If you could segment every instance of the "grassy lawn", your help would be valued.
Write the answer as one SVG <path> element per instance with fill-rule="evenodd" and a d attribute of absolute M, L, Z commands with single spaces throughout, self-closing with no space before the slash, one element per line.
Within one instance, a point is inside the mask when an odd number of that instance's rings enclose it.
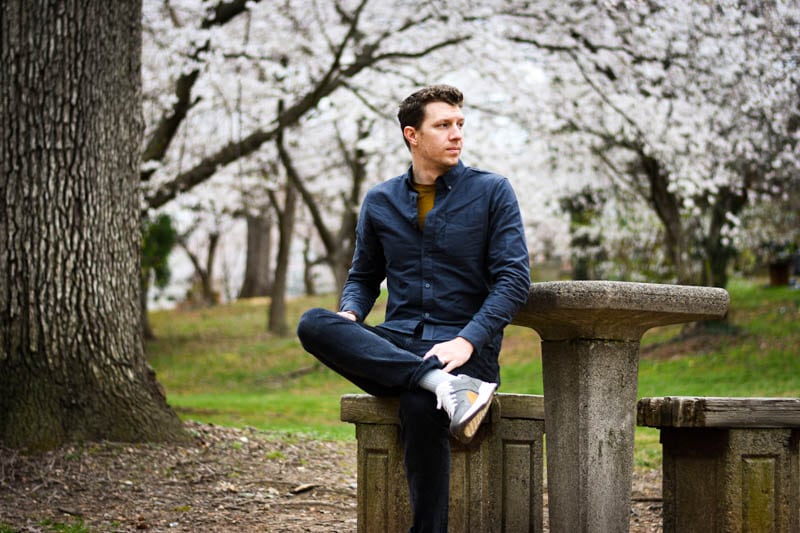
<path fill-rule="evenodd" d="M 151 322 L 158 339 L 147 344 L 148 357 L 168 395 L 169 401 L 183 418 L 233 426 L 246 426 L 333 439 L 355 438 L 353 426 L 339 421 L 339 396 L 359 390 L 319 364 L 303 350 L 296 338 L 276 338 L 266 333 L 267 303 L 265 299 L 254 299 L 208 309 L 151 312 Z M 680 325 L 650 330 L 643 339 L 639 376 L 639 396 L 800 396 L 800 290 L 766 287 L 762 281 L 736 280 L 728 288 L 731 295 L 730 327 L 697 336 L 682 337 Z M 540 343 L 535 331 L 511 325 L 507 330 L 502 355 L 502 392 L 542 394 L 542 373 Z M 661 465 L 657 431 L 639 427 L 636 439 L 636 465 L 655 467 Z M 297 298 L 289 302 L 289 319 L 293 328 L 304 309 L 317 306 L 331 308 L 336 304 L 332 296 Z M 371 322 L 380 322 L 383 312 L 381 301 L 371 316 Z"/>

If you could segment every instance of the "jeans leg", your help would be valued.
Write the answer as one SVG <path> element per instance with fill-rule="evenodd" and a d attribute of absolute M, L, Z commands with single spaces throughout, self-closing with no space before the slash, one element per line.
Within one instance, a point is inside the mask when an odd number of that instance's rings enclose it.
<path fill-rule="evenodd" d="M 414 517 L 413 533 L 446 533 L 448 525 L 450 454 L 449 418 L 445 412 L 437 409 L 435 395 L 415 386 L 425 372 L 443 367 L 436 356 L 425 360 L 421 356 L 435 343 L 354 322 L 326 309 L 311 309 L 304 314 L 298 326 L 298 336 L 305 349 L 326 365 L 368 393 L 378 396 L 399 396 L 401 429 L 410 499 Z"/>
<path fill-rule="evenodd" d="M 413 520 L 412 533 L 446 533 L 448 528 L 450 467 L 450 450 L 449 417 L 442 411 L 436 409 L 435 395 L 428 391 L 418 389 L 403 393 L 400 397 L 401 436 L 404 444 L 405 462 Z"/>
<path fill-rule="evenodd" d="M 352 321 L 328 310 L 318 308 L 309 310 L 301 317 L 297 333 L 304 348 L 323 363 L 368 393 L 378 396 L 398 395 L 407 390 L 414 388 L 422 375 L 430 370 L 443 367 L 436 357 L 425 360 L 420 356 L 398 345 L 399 340 L 390 339 L 390 332 Z"/>

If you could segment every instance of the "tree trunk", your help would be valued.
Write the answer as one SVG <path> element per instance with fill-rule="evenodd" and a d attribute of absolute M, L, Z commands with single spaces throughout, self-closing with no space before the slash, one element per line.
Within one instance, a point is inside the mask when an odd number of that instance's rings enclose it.
<path fill-rule="evenodd" d="M 209 233 L 209 241 L 206 259 L 206 266 L 204 271 L 204 275 L 201 275 L 202 288 L 203 292 L 203 297 L 208 306 L 213 306 L 219 303 L 220 299 L 219 293 L 215 291 L 213 282 L 214 276 L 214 266 L 216 254 L 218 247 L 220 235 L 218 231 L 215 230 Z"/>
<path fill-rule="evenodd" d="M 187 295 L 187 301 L 193 306 L 214 306 L 218 304 L 220 300 L 218 292 L 214 289 L 213 276 L 213 269 L 216 251 L 219 242 L 220 234 L 218 230 L 211 230 L 208 236 L 208 245 L 205 262 L 204 264 L 199 257 L 189 248 L 188 238 L 191 232 L 184 234 L 178 238 L 178 243 L 189 258 L 195 270 L 195 280 Z"/>
<path fill-rule="evenodd" d="M 260 296 L 267 296 L 270 292 L 270 262 L 272 241 L 271 236 L 272 218 L 267 210 L 257 215 L 246 215 L 247 230 L 246 268 L 242 286 L 238 298 L 248 298 Z"/>
<path fill-rule="evenodd" d="M 177 416 L 169 407 L 144 356 L 140 326 L 140 210 L 138 184 L 142 134 L 140 61 L 141 47 L 141 1 L 67 0 L 56 2 L 5 0 L 0 8 L 0 133 L 0 347 L 0 440 L 5 446 L 49 449 L 71 440 L 159 441 L 188 439 Z"/>
<path fill-rule="evenodd" d="M 150 281 L 144 276 L 140 276 L 140 286 L 141 288 L 139 293 L 140 299 L 140 312 L 141 320 L 142 338 L 147 341 L 156 339 L 149 321 L 148 296 L 149 298 Z"/>
<path fill-rule="evenodd" d="M 304 280 L 305 294 L 308 296 L 314 296 L 317 294 L 316 283 L 315 281 L 316 277 L 313 268 L 315 266 L 315 262 L 311 258 L 311 237 L 306 237 L 303 253 L 304 267 Z"/>
<path fill-rule="evenodd" d="M 713 204 L 706 209 L 710 212 L 710 222 L 705 237 L 705 242 L 701 244 L 705 254 L 707 266 L 703 273 L 701 281 L 702 285 L 726 288 L 728 280 L 728 268 L 735 255 L 735 251 L 731 246 L 724 244 L 723 229 L 726 225 L 728 214 L 738 215 L 748 202 L 746 194 L 738 193 L 726 188 L 721 188 L 717 194 Z"/>
<path fill-rule="evenodd" d="M 294 231 L 295 214 L 298 197 L 297 191 L 291 182 L 287 182 L 285 198 L 282 214 L 279 218 L 279 243 L 269 309 L 268 330 L 276 335 L 283 336 L 287 335 L 289 331 L 286 314 L 286 298 L 287 280 L 292 238 Z"/>
<path fill-rule="evenodd" d="M 686 240 L 680 214 L 680 202 L 677 196 L 669 190 L 669 178 L 660 162 L 652 157 L 645 155 L 643 150 L 639 150 L 639 154 L 641 166 L 648 181 L 649 189 L 648 201 L 663 224 L 665 231 L 665 244 L 667 256 L 672 264 L 677 282 L 683 284 L 691 284 L 691 277 L 687 270 L 684 260 L 686 252 Z"/>

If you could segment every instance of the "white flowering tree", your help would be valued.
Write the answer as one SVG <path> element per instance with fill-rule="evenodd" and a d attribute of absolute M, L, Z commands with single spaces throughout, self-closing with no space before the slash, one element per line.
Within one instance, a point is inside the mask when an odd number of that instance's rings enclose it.
<path fill-rule="evenodd" d="M 370 184 L 401 172 L 408 161 L 394 117 L 398 102 L 419 85 L 447 81 L 461 87 L 467 96 L 467 140 L 464 160 L 511 177 L 532 233 L 531 250 L 537 253 L 565 237 L 565 220 L 553 218 L 560 197 L 577 193 L 587 184 L 603 189 L 604 209 L 596 224 L 582 227 L 584 242 L 596 242 L 595 259 L 607 258 L 600 275 L 657 277 L 683 282 L 725 285 L 728 263 L 751 228 L 739 223 L 739 214 L 757 199 L 788 194 L 797 175 L 797 80 L 791 68 L 797 61 L 795 1 L 769 4 L 634 2 L 472 2 L 465 0 L 398 5 L 384 0 L 336 2 L 332 0 L 288 1 L 277 5 L 260 2 L 145 1 L 145 114 L 148 126 L 142 180 L 146 209 L 184 210 L 200 203 L 196 197 L 212 196 L 218 210 L 283 221 L 284 194 L 294 187 L 303 203 L 295 223 L 305 237 L 305 269 L 330 266 L 336 285 L 341 283 L 352 249 L 351 235 L 360 198 Z M 284 235 L 284 255 L 299 256 L 295 235 L 276 227 L 275 236 Z M 632 262 L 612 248 L 638 249 L 647 262 Z M 293 276 L 292 266 L 277 265 L 272 271 Z M 279 130 L 284 135 L 283 151 L 275 143 Z"/>
<path fill-rule="evenodd" d="M 147 206 L 155 209 L 215 175 L 220 168 L 256 152 L 266 143 L 274 140 L 279 130 L 296 126 L 315 110 L 322 100 L 339 90 L 354 89 L 358 76 L 366 71 L 390 67 L 395 63 L 424 56 L 435 51 L 467 40 L 469 35 L 443 29 L 435 4 L 397 9 L 385 2 L 374 2 L 375 7 L 365 0 L 348 6 L 335 2 L 286 2 L 279 6 L 247 2 L 223 2 L 207 13 L 204 2 L 152 2 L 145 15 L 153 37 L 147 41 L 154 61 L 147 63 L 151 107 L 145 110 L 149 125 L 143 174 Z M 239 16 L 222 21 L 219 11 L 239 5 Z M 180 117 L 177 127 L 161 128 L 167 121 L 172 124 Z M 278 99 L 286 102 L 280 113 L 276 112 Z M 174 148 L 176 137 L 186 141 Z M 171 138 L 170 144 L 154 139 Z M 163 135 L 165 128 L 172 134 Z"/>
<path fill-rule="evenodd" d="M 464 19 L 434 3 L 399 7 L 384 1 L 336 2 L 287 2 L 279 6 L 240 2 L 222 2 L 210 8 L 195 2 L 173 0 L 146 5 L 146 82 L 148 137 L 142 174 L 145 208 L 183 210 L 202 203 L 197 200 L 210 187 L 227 187 L 230 194 L 213 193 L 216 203 L 229 203 L 228 211 L 250 213 L 271 204 L 279 207 L 277 221 L 292 221 L 291 211 L 280 207 L 285 201 L 264 202 L 280 191 L 298 190 L 309 217 L 300 222 L 314 224 L 320 247 L 317 260 L 331 267 L 337 285 L 341 284 L 352 253 L 352 236 L 356 213 L 368 176 L 374 181 L 387 178 L 385 172 L 376 172 L 388 150 L 385 135 L 401 96 L 437 77 L 430 72 L 450 71 L 459 63 L 442 52 L 469 40 L 472 31 Z M 396 124 L 391 125 L 394 139 L 388 146 L 402 157 L 405 152 Z M 286 255 L 290 243 L 278 243 L 278 254 Z M 276 264 L 277 277 L 286 275 L 286 265 Z M 280 231 L 283 240 L 291 241 L 292 232 Z M 274 279 L 278 292 L 286 280 Z M 276 144 L 280 132 L 286 142 Z M 261 175 L 270 168 L 266 181 Z"/>
<path fill-rule="evenodd" d="M 737 231 L 738 214 L 758 195 L 781 195 L 798 179 L 798 155 L 797 2 L 719 2 L 582 2 L 566 4 L 544 2 L 508 7 L 506 33 L 513 42 L 529 46 L 537 59 L 543 62 L 551 80 L 548 113 L 541 118 L 547 123 L 560 164 L 572 171 L 590 176 L 594 186 L 634 195 L 658 217 L 672 280 L 725 286 L 729 263 L 735 251 L 731 238 Z"/>

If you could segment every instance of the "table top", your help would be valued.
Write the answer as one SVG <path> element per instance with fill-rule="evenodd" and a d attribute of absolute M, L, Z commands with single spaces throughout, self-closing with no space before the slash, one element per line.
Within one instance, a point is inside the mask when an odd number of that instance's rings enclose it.
<path fill-rule="evenodd" d="M 515 317 L 513 324 L 534 328 L 544 340 L 562 340 L 578 338 L 624 340 L 639 340 L 644 332 L 653 327 L 671 324 L 720 319 L 726 315 L 730 301 L 727 291 L 720 288 L 664 284 L 606 281 L 560 281 L 535 283 L 531 285 L 528 301 Z"/>

